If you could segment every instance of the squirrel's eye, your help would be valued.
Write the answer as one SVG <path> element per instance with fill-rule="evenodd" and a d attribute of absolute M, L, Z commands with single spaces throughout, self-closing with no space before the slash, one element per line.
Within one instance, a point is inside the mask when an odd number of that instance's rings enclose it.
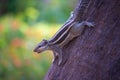
<path fill-rule="evenodd" d="M 41 45 L 38 46 L 41 47 Z"/>

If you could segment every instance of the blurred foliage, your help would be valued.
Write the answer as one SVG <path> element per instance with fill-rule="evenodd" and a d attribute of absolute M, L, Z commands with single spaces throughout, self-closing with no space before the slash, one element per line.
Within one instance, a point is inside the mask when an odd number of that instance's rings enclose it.
<path fill-rule="evenodd" d="M 54 23 L 57 22 L 62 23 L 68 18 L 69 14 L 69 12 L 74 8 L 72 7 L 76 5 L 76 1 L 78 0 L 73 1 L 75 0 L 68 1 L 66 0 L 0 0 L 0 15 L 4 15 L 9 14 L 20 15 L 21 13 L 24 18 L 24 21 L 31 23 L 32 20 L 33 23 L 37 21 L 37 22 L 42 21 L 46 21 L 52 23 L 50 22 Z"/>
<path fill-rule="evenodd" d="M 43 80 L 44 77 L 49 68 L 53 57 L 51 53 L 53 52 L 49 51 L 46 51 L 41 54 L 35 54 L 33 51 L 34 48 L 43 38 L 48 39 L 53 36 L 53 35 L 59 28 L 68 17 L 74 5 L 76 4 L 75 1 L 59 0 L 0 0 L 0 80 Z"/>

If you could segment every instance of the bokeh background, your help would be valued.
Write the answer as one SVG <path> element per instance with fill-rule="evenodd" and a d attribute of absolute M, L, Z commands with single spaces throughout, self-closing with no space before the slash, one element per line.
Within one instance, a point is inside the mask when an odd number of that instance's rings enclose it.
<path fill-rule="evenodd" d="M 69 17 L 70 13 L 74 8 L 76 6 L 77 0 L 0 0 L 0 80 L 43 80 L 43 79 L 49 68 L 52 61 L 53 56 L 51 51 L 46 51 L 41 54 L 37 54 L 33 52 L 33 50 L 38 43 L 43 39 L 48 39 L 53 36 L 56 31 L 60 28 L 67 19 Z"/>

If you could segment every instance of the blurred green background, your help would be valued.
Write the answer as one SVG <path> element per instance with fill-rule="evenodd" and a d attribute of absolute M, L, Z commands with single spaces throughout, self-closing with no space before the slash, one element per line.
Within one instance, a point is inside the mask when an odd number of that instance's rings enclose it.
<path fill-rule="evenodd" d="M 31 0 L 0 0 L 0 80 L 43 80 L 43 79 L 49 68 L 53 58 L 52 52 L 50 51 L 46 51 L 41 54 L 37 54 L 33 52 L 33 50 L 38 43 L 44 38 L 44 39 L 48 39 L 54 35 L 54 34 L 62 25 L 67 19 L 69 16 L 71 11 L 72 11 L 76 4 L 77 0 Z"/>

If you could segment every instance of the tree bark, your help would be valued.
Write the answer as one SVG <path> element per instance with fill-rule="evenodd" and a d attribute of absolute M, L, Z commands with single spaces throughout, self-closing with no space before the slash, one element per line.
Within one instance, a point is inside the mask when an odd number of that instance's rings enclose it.
<path fill-rule="evenodd" d="M 95 23 L 95 27 L 93 28 L 88 28 L 87 26 L 82 34 L 82 35 L 74 39 L 68 44 L 63 48 L 64 57 L 68 59 L 67 60 L 65 64 L 61 66 L 55 65 L 57 64 L 52 64 L 45 78 L 45 80 L 120 80 L 120 0 L 90 0 L 90 2 L 89 6 L 86 11 L 83 17 L 84 19 L 85 20 L 90 21 L 94 21 Z M 79 22 L 79 13 L 80 3 L 78 3 L 78 4 L 74 11 L 77 13 L 78 11 L 77 19 Z"/>

